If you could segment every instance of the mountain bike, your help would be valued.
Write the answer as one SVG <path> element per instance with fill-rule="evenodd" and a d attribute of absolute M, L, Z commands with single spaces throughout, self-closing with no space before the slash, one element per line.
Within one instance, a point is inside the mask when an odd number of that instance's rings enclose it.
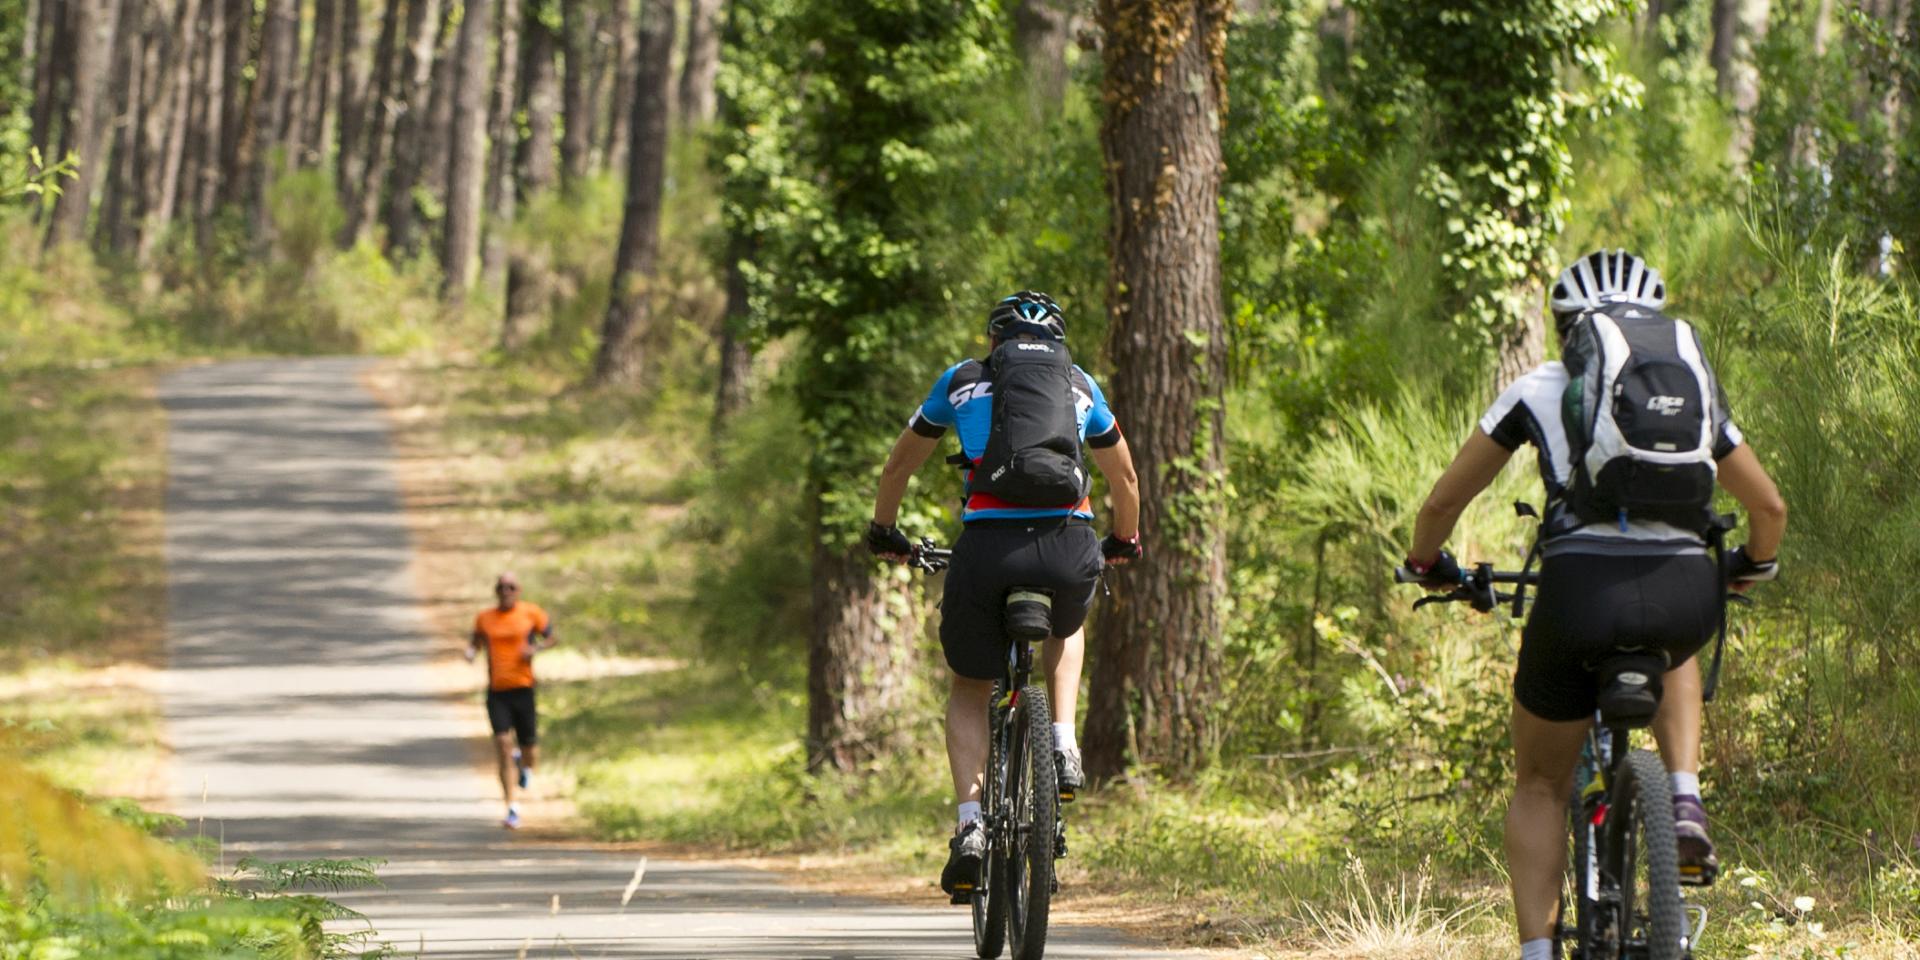
<path fill-rule="evenodd" d="M 1657 753 L 1631 747 L 1632 731 L 1649 726 L 1659 705 L 1660 679 L 1669 666 L 1665 652 L 1621 648 L 1595 662 L 1600 703 L 1582 755 L 1569 808 L 1572 848 L 1555 941 L 1555 957 L 1570 960 L 1687 960 L 1706 923 L 1705 908 L 1684 902 L 1674 823 L 1671 780 Z M 1432 594 L 1415 601 L 1415 609 L 1434 603 L 1464 602 L 1483 613 L 1509 603 L 1516 619 L 1525 615 L 1525 586 L 1538 584 L 1538 573 L 1497 571 L 1488 563 L 1478 563 L 1451 592 Z M 1420 577 L 1402 567 L 1394 572 L 1398 582 L 1419 582 Z M 1714 879 L 1696 872 L 1684 880 L 1687 885 L 1707 885 Z M 1567 923 L 1566 906 L 1571 899 L 1574 919 Z M 1513 594 L 1498 589 L 1507 585 L 1520 586 Z"/>
<path fill-rule="evenodd" d="M 1059 889 L 1053 861 L 1067 853 L 1053 753 L 1052 716 L 1044 684 L 1033 681 L 1033 645 L 1051 637 L 1051 597 L 1045 590 L 1015 587 L 1007 593 L 1005 618 L 1010 649 L 1004 677 L 996 681 L 989 711 L 990 752 L 982 798 L 982 815 L 988 846 L 979 887 L 955 894 L 953 902 L 971 904 L 976 955 L 984 960 L 995 960 L 1010 943 L 1012 960 L 1040 960 L 1044 955 L 1051 895 Z M 911 555 L 910 564 L 930 574 L 946 570 L 952 554 L 924 538 Z"/>

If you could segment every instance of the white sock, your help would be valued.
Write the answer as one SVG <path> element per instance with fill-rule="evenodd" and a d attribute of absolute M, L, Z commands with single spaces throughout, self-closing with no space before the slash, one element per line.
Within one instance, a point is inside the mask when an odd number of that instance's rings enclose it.
<path fill-rule="evenodd" d="M 1075 726 L 1072 722 L 1057 722 L 1052 725 L 1054 745 L 1055 749 L 1063 751 L 1077 749 Z"/>
<path fill-rule="evenodd" d="M 976 801 L 969 801 L 958 804 L 957 811 L 958 825 L 962 827 L 969 823 L 982 820 L 982 810 L 981 803 Z"/>
<path fill-rule="evenodd" d="M 519 813 L 518 809 L 517 804 L 509 804 L 507 809 L 508 815 L 514 815 Z"/>
<path fill-rule="evenodd" d="M 1698 774 L 1682 772 L 1672 772 L 1670 775 L 1673 793 L 1676 797 L 1687 796 L 1697 798 L 1701 796 Z"/>
<path fill-rule="evenodd" d="M 1551 951 L 1552 943 L 1549 938 L 1540 938 L 1526 941 L 1521 944 L 1521 960 L 1551 960 Z"/>

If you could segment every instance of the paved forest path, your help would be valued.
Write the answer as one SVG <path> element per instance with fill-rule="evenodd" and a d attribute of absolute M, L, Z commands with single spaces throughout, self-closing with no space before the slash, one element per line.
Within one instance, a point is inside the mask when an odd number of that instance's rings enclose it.
<path fill-rule="evenodd" d="M 478 760 L 485 735 L 472 710 L 446 698 L 429 662 L 433 647 L 408 571 L 409 545 L 383 412 L 358 381 L 364 360 L 244 361 L 188 368 L 167 376 L 161 389 L 170 424 L 166 543 L 170 582 L 169 667 L 163 691 L 173 749 L 172 808 L 222 843 L 225 857 L 385 856 L 385 890 L 346 894 L 339 899 L 370 916 L 383 936 L 409 954 L 420 945 L 431 957 L 970 958 L 969 918 L 960 908 L 910 907 L 809 892 L 774 874 L 731 865 L 654 859 L 629 906 L 620 907 L 638 855 L 509 835 L 496 826 L 498 788 Z M 1167 958 L 1110 930 L 1058 928 L 1047 953 L 1049 958 Z"/>

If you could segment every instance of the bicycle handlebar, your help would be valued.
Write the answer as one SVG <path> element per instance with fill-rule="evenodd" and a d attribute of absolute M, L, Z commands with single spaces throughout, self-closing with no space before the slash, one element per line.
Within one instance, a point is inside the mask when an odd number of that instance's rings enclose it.
<path fill-rule="evenodd" d="M 930 574 L 944 571 L 950 564 L 952 553 L 951 549 L 939 548 L 930 537 L 923 537 L 919 543 L 914 545 L 908 561 L 909 565 Z"/>
<path fill-rule="evenodd" d="M 1463 571 L 1461 584 L 1448 592 L 1431 594 L 1415 601 L 1414 610 L 1433 603 L 1465 602 L 1478 612 L 1490 612 L 1499 604 L 1514 603 L 1517 595 L 1496 590 L 1494 585 L 1503 584 L 1536 585 L 1539 581 L 1539 573 L 1534 571 L 1516 572 L 1494 570 L 1491 563 L 1482 562 L 1474 565 L 1470 571 Z M 1396 583 L 1423 583 L 1425 578 L 1401 565 L 1393 572 Z M 1515 615 L 1519 617 L 1523 612 L 1516 603 Z"/>

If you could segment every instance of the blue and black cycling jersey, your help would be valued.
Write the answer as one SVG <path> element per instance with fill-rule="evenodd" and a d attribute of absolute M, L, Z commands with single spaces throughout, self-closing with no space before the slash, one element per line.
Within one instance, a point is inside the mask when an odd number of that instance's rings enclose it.
<path fill-rule="evenodd" d="M 957 429 L 963 453 L 969 461 L 977 462 L 985 453 L 992 419 L 991 380 L 986 365 L 969 358 L 949 367 L 934 384 L 928 396 L 912 416 L 908 426 L 916 433 L 927 438 L 941 438 L 949 427 Z M 1082 441 L 1092 448 L 1106 448 L 1117 444 L 1121 438 L 1117 421 L 1095 381 L 1076 365 L 1071 371 L 1077 420 Z M 1076 504 L 1039 508 L 1010 505 L 986 493 L 969 493 L 961 520 L 1046 518 L 1070 516 L 1092 520 L 1092 506 L 1085 498 Z"/>

